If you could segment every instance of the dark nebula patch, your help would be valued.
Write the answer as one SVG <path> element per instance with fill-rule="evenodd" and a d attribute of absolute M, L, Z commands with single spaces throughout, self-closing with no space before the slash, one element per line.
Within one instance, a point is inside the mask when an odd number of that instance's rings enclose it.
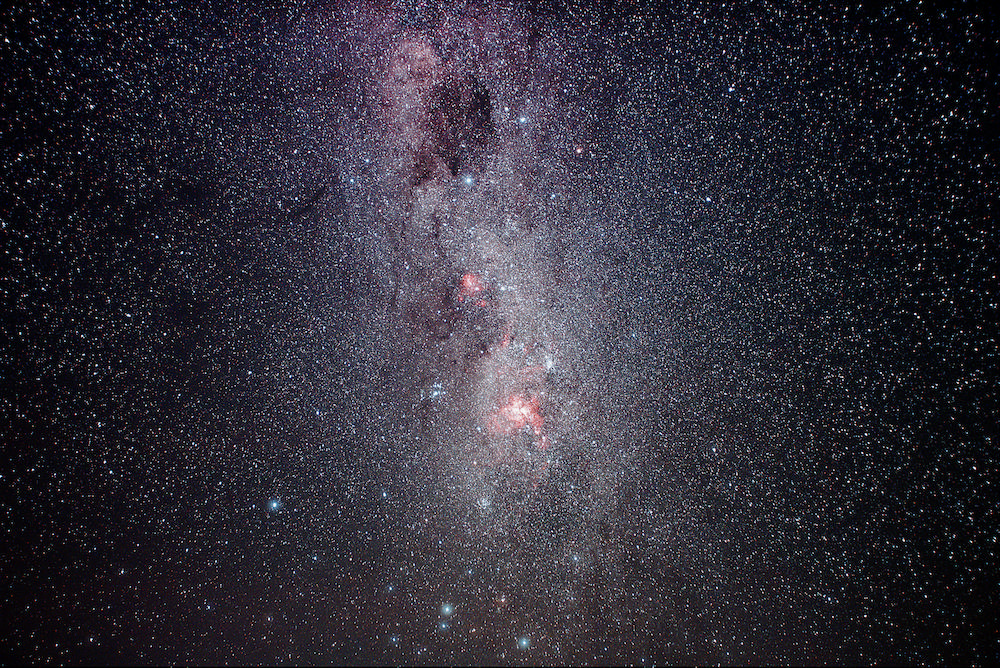
<path fill-rule="evenodd" d="M 488 144 L 493 132 L 489 91 L 473 76 L 467 73 L 463 76 L 453 76 L 437 85 L 430 93 L 428 119 L 433 137 L 433 143 L 429 151 L 444 161 L 453 177 L 461 170 L 468 167 L 468 163 L 482 152 Z"/>

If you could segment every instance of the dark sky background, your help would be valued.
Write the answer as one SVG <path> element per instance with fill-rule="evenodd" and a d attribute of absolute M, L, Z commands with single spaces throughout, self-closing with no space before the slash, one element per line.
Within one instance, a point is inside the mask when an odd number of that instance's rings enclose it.
<path fill-rule="evenodd" d="M 681 3 L 654 10 L 645 3 L 161 3 L 68 10 L 34 1 L 2 14 L 0 110 L 0 427 L 3 437 L 0 653 L 17 663 L 939 663 L 995 663 L 998 645 L 997 396 L 997 188 L 998 30 L 986 6 L 859 8 Z"/>

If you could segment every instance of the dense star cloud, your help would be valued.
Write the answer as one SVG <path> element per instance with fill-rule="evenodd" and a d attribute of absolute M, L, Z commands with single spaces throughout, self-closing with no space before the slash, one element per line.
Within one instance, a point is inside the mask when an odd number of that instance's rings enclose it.
<path fill-rule="evenodd" d="M 1 480 L 5 556 L 0 648 L 15 661 L 81 663 L 349 663 L 460 664 L 994 662 L 997 654 L 996 407 L 996 151 L 988 130 L 997 105 L 997 31 L 986 9 L 729 6 L 717 4 L 399 2 L 175 3 L 68 10 L 38 1 L 7 12 L 2 24 L 0 256 L 2 411 L 7 466 Z"/>

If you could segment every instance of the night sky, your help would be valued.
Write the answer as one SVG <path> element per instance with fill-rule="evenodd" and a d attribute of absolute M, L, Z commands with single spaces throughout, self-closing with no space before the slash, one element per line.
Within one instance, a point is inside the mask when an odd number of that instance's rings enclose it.
<path fill-rule="evenodd" d="M 998 532 L 998 338 L 997 187 L 998 27 L 985 5 L 908 3 L 886 9 L 680 2 L 653 11 L 647 3 L 368 2 L 179 2 L 64 10 L 61 3 L 28 2 L 2 15 L 0 51 L 0 427 L 3 437 L 0 656 L 28 663 L 872 663 L 993 663 L 1000 655 Z"/>

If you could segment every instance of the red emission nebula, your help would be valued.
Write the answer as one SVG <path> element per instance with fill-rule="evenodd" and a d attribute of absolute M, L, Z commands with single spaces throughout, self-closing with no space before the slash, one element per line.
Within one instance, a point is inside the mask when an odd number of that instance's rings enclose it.
<path fill-rule="evenodd" d="M 494 433 L 504 435 L 510 435 L 526 429 L 529 425 L 536 437 L 539 450 L 545 450 L 548 444 L 546 436 L 542 432 L 544 422 L 540 410 L 540 402 L 537 396 L 528 398 L 521 394 L 516 394 L 509 397 L 506 403 L 494 413 L 489 421 L 490 430 Z"/>
<path fill-rule="evenodd" d="M 491 434 L 499 436 L 514 436 L 520 433 L 530 432 L 534 434 L 538 451 L 545 451 L 550 443 L 543 431 L 544 423 L 541 407 L 541 401 L 538 393 L 516 390 L 500 393 L 495 410 L 486 418 L 487 426 Z M 524 366 L 514 368 L 508 365 L 504 365 L 499 368 L 498 381 L 517 384 L 536 384 L 541 382 L 544 374 L 544 367 L 540 365 Z M 462 302 L 479 296 L 486 292 L 486 286 L 481 278 L 473 273 L 465 273 L 459 281 L 458 294 L 458 301 Z M 504 337 L 494 352 L 499 353 L 509 349 L 511 338 L 511 325 L 507 322 L 504 327 Z M 472 303 L 481 308 L 488 308 L 491 303 L 482 298 L 478 298 Z"/>

